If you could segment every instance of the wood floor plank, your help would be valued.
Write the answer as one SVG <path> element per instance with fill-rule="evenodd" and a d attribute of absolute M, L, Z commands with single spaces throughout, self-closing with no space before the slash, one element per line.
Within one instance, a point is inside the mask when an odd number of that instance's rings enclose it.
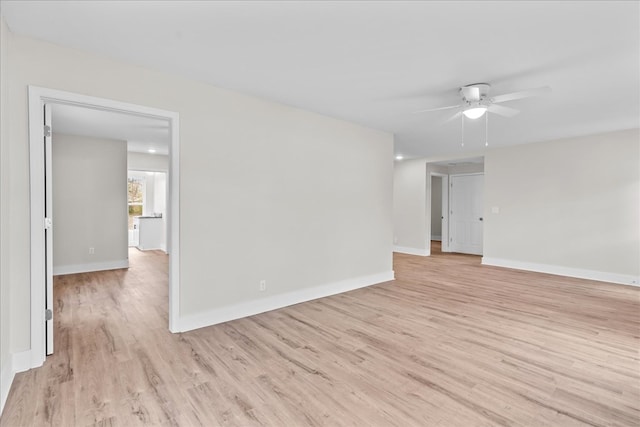
<path fill-rule="evenodd" d="M 55 351 L 41 368 L 18 374 L 10 392 L 0 426 L 396 426 L 461 427 L 499 426 L 568 427 L 640 427 L 640 288 L 480 265 L 479 257 L 441 253 L 435 244 L 430 257 L 394 254 L 395 281 L 185 333 L 172 335 L 167 331 L 168 259 L 162 252 L 130 250 L 130 269 L 55 277 Z"/>

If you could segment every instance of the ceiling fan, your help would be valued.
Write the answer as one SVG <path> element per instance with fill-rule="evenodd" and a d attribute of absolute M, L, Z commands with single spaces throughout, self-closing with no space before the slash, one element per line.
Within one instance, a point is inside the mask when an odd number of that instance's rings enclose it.
<path fill-rule="evenodd" d="M 460 109 L 446 121 L 452 120 L 463 115 L 470 119 L 477 119 L 483 116 L 487 111 L 493 113 L 506 117 L 511 117 L 519 113 L 519 110 L 498 104 L 510 101 L 543 95 L 550 92 L 551 88 L 547 86 L 543 87 L 504 94 L 493 97 L 489 97 L 491 86 L 486 83 L 476 83 L 464 86 L 459 89 L 459 93 L 462 99 L 461 104 L 450 106 L 416 111 L 413 113 L 423 113 L 442 110 L 453 109 Z"/>

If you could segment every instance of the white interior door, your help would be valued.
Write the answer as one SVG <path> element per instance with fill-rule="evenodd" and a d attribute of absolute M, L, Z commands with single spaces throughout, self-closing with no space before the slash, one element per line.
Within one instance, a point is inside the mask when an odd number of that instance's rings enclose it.
<path fill-rule="evenodd" d="M 45 227 L 45 274 L 46 280 L 45 297 L 46 347 L 46 355 L 53 355 L 53 257 L 52 202 L 52 138 L 51 115 L 51 106 L 45 103 L 44 108 L 44 134 L 45 168 L 45 210 L 44 215 Z"/>
<path fill-rule="evenodd" d="M 483 174 L 474 174 L 470 175 L 452 175 L 450 185 L 450 251 L 455 252 L 482 255 L 483 247 Z"/>

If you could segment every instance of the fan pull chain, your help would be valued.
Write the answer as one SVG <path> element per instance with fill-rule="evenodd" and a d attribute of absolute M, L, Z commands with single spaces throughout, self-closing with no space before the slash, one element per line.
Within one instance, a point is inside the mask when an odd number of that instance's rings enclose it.
<path fill-rule="evenodd" d="M 489 115 L 488 110 L 485 114 L 485 147 L 488 147 L 488 117 Z"/>
<path fill-rule="evenodd" d="M 464 114 L 461 114 L 462 123 L 461 132 L 461 147 L 464 147 Z"/>

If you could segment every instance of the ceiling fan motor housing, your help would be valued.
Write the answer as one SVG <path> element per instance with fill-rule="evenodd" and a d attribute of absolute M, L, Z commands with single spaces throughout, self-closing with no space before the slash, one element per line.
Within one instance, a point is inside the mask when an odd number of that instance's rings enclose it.
<path fill-rule="evenodd" d="M 460 93 L 463 100 L 469 103 L 477 103 L 477 102 L 488 98 L 488 94 L 490 89 L 490 85 L 486 83 L 476 83 L 474 84 L 467 85 L 460 88 Z"/>

